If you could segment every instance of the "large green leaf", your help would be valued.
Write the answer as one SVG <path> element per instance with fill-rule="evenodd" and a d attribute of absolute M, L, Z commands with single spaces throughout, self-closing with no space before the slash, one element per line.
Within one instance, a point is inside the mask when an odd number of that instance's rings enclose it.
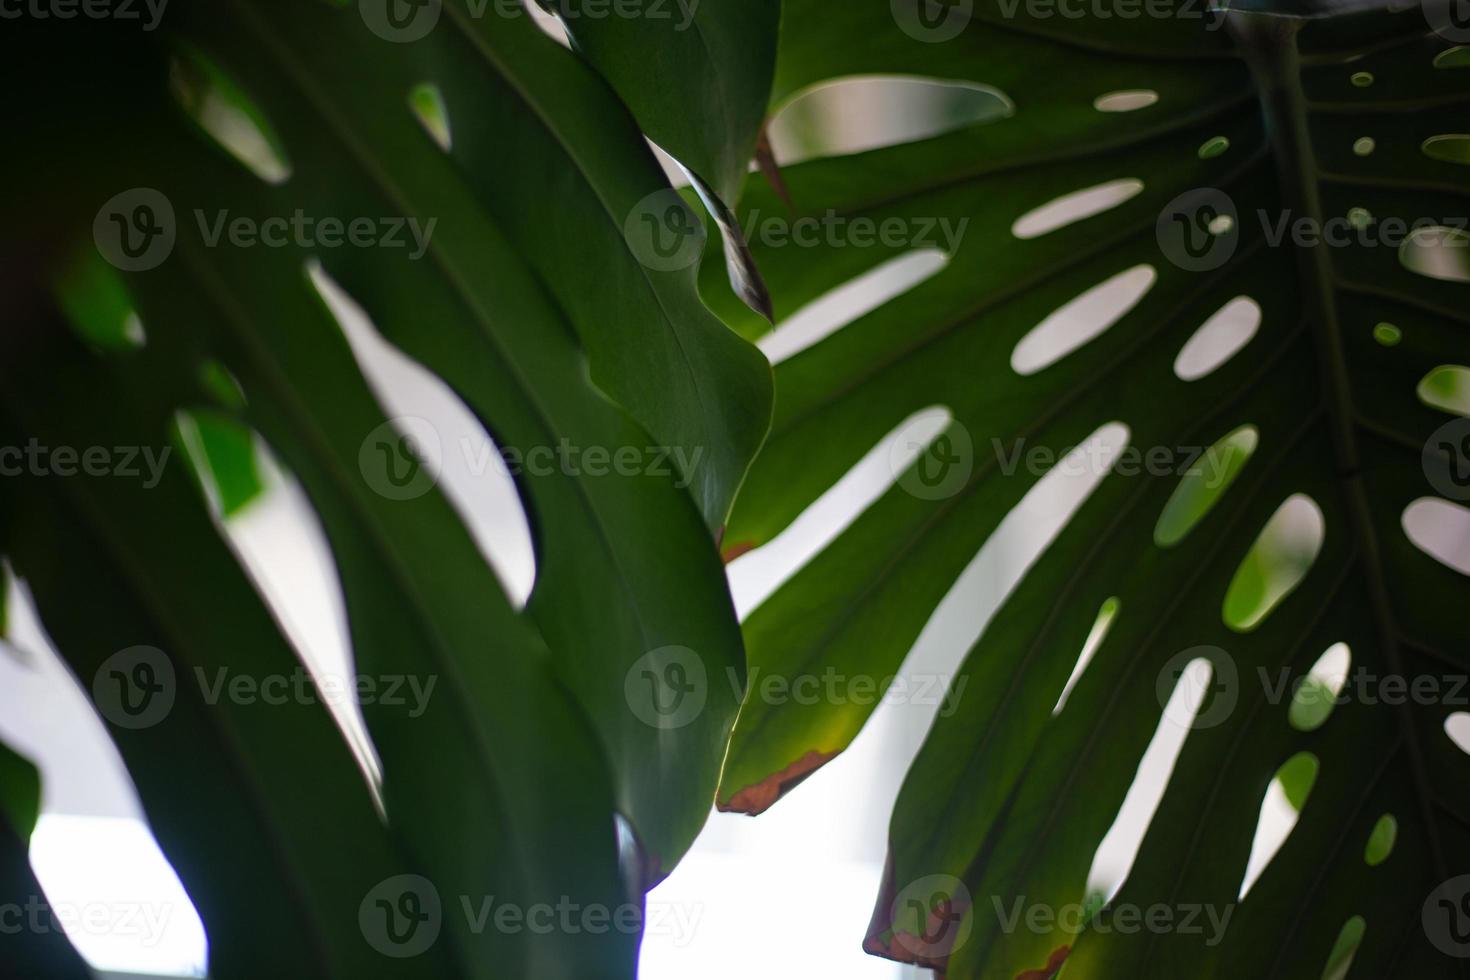
<path fill-rule="evenodd" d="M 329 540 L 346 601 L 356 671 L 437 683 L 421 717 L 369 703 L 363 711 L 381 766 L 387 829 L 364 845 L 348 832 L 309 862 L 289 853 L 242 869 L 263 879 L 348 861 L 330 909 L 266 906 L 254 881 L 228 888 L 236 862 L 207 863 L 230 836 L 288 835 L 296 803 L 312 813 L 311 790 L 277 801 L 275 785 L 362 783 L 334 732 L 297 735 L 334 759 L 249 757 L 252 772 L 282 767 L 280 780 L 222 781 L 207 798 L 177 800 L 176 768 L 214 752 L 215 711 L 175 711 L 172 752 L 159 750 L 160 731 L 120 741 L 163 844 L 199 904 L 212 940 L 212 973 L 347 976 L 392 974 L 357 919 L 369 882 L 400 880 L 373 852 L 386 847 L 439 895 L 445 939 L 400 969 L 471 976 L 626 977 L 634 972 L 638 934 L 622 910 L 678 861 L 707 817 L 743 677 L 743 647 L 713 539 L 770 417 L 770 371 L 761 356 L 702 307 L 692 267 L 665 273 L 645 266 L 623 226 L 643 198 L 671 193 L 630 115 L 592 71 L 522 18 L 478 17 L 482 4 L 435 4 L 429 31 L 401 44 L 365 4 L 171 3 L 165 31 L 139 39 L 108 23 L 35 24 L 4 73 L 39 92 L 16 120 L 24 139 L 3 164 L 9 181 L 34 181 L 35 196 L 6 208 L 30 249 L 5 249 L 18 273 L 3 292 L 18 337 L 6 364 L 10 436 L 67 445 L 156 445 L 179 409 L 269 446 L 302 484 Z M 165 495 L 84 478 L 65 499 L 18 488 L 12 547 L 62 651 L 84 678 L 104 656 L 152 637 L 183 665 L 218 665 L 259 676 L 290 655 L 211 527 L 202 496 L 173 473 Z M 404 430 L 380 408 L 319 290 L 327 276 L 360 304 L 373 329 L 447 382 L 507 454 L 570 447 L 639 453 L 637 467 L 526 470 L 516 478 L 536 544 L 537 580 L 527 609 L 516 609 L 423 460 L 403 449 Z M 62 338 L 61 316 L 34 284 L 72 282 L 77 243 L 96 227 L 104 255 L 125 267 L 106 230 L 171 212 L 165 255 L 129 270 L 119 291 L 140 314 L 146 339 L 140 351 L 82 331 L 99 353 Z M 422 251 L 300 240 L 241 247 L 227 224 L 301 214 L 344 221 L 418 221 Z M 616 928 L 502 930 L 470 916 L 485 899 L 524 910 L 572 905 L 621 923 Z M 671 663 L 707 672 L 691 710 L 671 720 L 656 711 Z M 207 821 L 216 807 L 286 808 L 254 828 Z M 69 613 L 94 591 L 117 611 L 93 622 Z M 637 838 L 639 862 L 619 867 L 618 815 Z M 280 934 L 280 942 L 242 951 L 243 937 Z M 412 881 L 382 899 L 392 907 L 418 888 Z M 74 555 L 90 549 L 110 557 L 95 569 Z M 186 560 L 192 547 L 210 558 L 208 575 Z M 393 483 L 394 466 L 408 467 L 408 493 Z M 48 172 L 39 161 L 59 151 L 67 162 Z"/>
<path fill-rule="evenodd" d="M 767 543 L 910 415 L 937 405 L 951 413 L 951 428 L 896 483 L 747 619 L 751 670 L 784 677 L 889 678 L 976 551 L 1048 470 L 1009 464 L 1018 448 L 1064 451 L 1119 421 L 1149 467 L 1091 468 L 1102 481 L 990 622 L 953 682 L 957 709 L 937 717 L 895 807 L 886 882 L 867 941 L 872 952 L 943 967 L 949 979 L 1051 972 L 1072 947 L 1063 976 L 1321 976 L 1342 926 L 1356 913 L 1368 920 L 1352 976 L 1461 976 L 1462 963 L 1438 951 L 1419 920 L 1432 890 L 1467 866 L 1466 758 L 1445 735 L 1446 702 L 1402 706 L 1352 699 L 1310 734 L 1287 725 L 1290 698 L 1268 698 L 1261 676 L 1301 678 L 1330 644 L 1343 640 L 1370 676 L 1445 677 L 1464 673 L 1464 577 L 1411 545 L 1400 517 L 1452 460 L 1427 440 L 1452 418 L 1418 399 L 1415 385 L 1438 365 L 1465 363 L 1465 284 L 1412 273 L 1395 248 L 1270 241 L 1281 215 L 1382 229 L 1387 218 L 1451 218 L 1466 208 L 1466 172 L 1451 154 L 1420 152 L 1470 100 L 1470 79 L 1418 11 L 1300 18 L 1265 10 L 1219 17 L 1187 5 L 1140 18 L 1048 16 L 1038 5 L 869 3 L 832 19 L 810 0 L 790 0 L 775 84 L 782 100 L 821 80 L 871 73 L 921 75 L 998 87 L 1015 105 L 1011 117 L 906 144 L 786 167 L 784 174 L 800 216 L 969 222 L 940 273 L 777 366 L 777 419 L 728 526 L 734 547 Z M 1124 801 L 1186 651 L 1219 647 L 1215 724 L 1192 731 L 1132 871 L 1112 907 L 1235 906 L 1267 784 L 1302 749 L 1320 757 L 1320 772 L 1295 829 L 1215 944 L 1210 931 L 1085 929 L 1077 918 L 1039 928 L 1005 927 L 1013 903 L 1059 910 L 1083 905 L 1092 857 Z M 723 807 L 758 812 L 850 743 L 872 710 L 873 698 L 770 704 L 751 696 L 741 712 L 719 796 Z M 1257 625 L 1232 629 L 1223 615 L 1269 587 L 1251 546 L 1286 499 L 1308 494 L 1323 514 L 1326 541 L 1304 581 Z M 1143 298 L 1077 351 L 1023 375 L 1011 366 L 1018 344 L 1052 313 L 1104 281 L 1143 265 L 1157 276 Z M 782 316 L 914 245 L 755 247 Z M 1259 303 L 1264 320 L 1248 346 L 1206 376 L 1185 382 L 1173 366 L 1201 325 L 1240 295 Z M 1248 424 L 1259 430 L 1259 447 L 1208 507 L 1174 495 L 1194 456 Z M 1043 233 L 1014 234 L 1017 220 L 1073 192 L 1132 179 L 1143 185 L 1133 198 Z M 1202 264 L 1180 249 L 1174 219 L 1202 229 L 1222 200 L 1236 211 Z M 1375 868 L 1361 854 L 1384 812 L 1418 832 Z M 1099 612 L 1112 599 L 1119 610 L 1061 712 L 1053 712 Z M 1157 532 L 1165 508 L 1198 519 L 1183 535 Z M 916 890 L 958 898 L 916 919 Z M 765 328 L 731 303 L 724 311 L 750 337 Z M 775 196 L 753 185 L 746 204 L 773 211 Z M 1433 253 L 1463 280 L 1463 252 Z M 1396 326 L 1397 346 L 1374 339 L 1380 322 Z M 1094 107 L 1100 96 L 1146 90 L 1157 100 L 1111 98 Z"/>

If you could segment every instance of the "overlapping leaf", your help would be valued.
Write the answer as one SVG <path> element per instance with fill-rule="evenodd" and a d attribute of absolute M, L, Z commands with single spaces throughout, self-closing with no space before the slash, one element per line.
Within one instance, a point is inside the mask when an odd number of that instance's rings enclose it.
<path fill-rule="evenodd" d="M 752 615 L 745 626 L 752 669 L 783 676 L 890 677 L 963 568 L 1045 471 L 1005 463 L 1037 445 L 1060 455 L 1111 422 L 1125 425 L 1133 450 L 1162 453 L 1162 467 L 1109 471 L 987 627 L 954 682 L 959 709 L 936 720 L 908 776 L 891 825 L 889 867 L 867 942 L 872 952 L 943 968 L 950 979 L 1064 970 L 1062 976 L 1319 976 L 1348 917 L 1367 918 L 1354 976 L 1460 976 L 1461 963 L 1437 950 L 1419 920 L 1430 891 L 1466 867 L 1465 758 L 1443 733 L 1447 704 L 1346 703 L 1315 733 L 1295 731 L 1257 678 L 1304 675 L 1328 646 L 1342 640 L 1371 677 L 1463 674 L 1465 627 L 1452 614 L 1465 578 L 1412 546 L 1399 522 L 1408 504 L 1436 492 L 1426 478 L 1426 440 L 1451 417 L 1420 402 L 1415 385 L 1436 366 L 1465 362 L 1464 283 L 1413 274 L 1394 249 L 1353 240 L 1339 249 L 1272 239 L 1282 217 L 1355 224 L 1462 214 L 1467 205 L 1464 166 L 1419 151 L 1427 137 L 1454 129 L 1446 110 L 1470 102 L 1470 83 L 1418 11 L 1305 20 L 1268 11 L 1222 18 L 1182 5 L 1163 18 L 1044 17 L 1028 4 L 866 4 L 835 21 L 801 0 L 788 4 L 777 74 L 778 98 L 825 79 L 868 73 L 920 75 L 998 87 L 1016 106 L 1010 118 L 899 146 L 790 166 L 784 173 L 799 215 L 969 221 L 943 271 L 780 365 L 774 430 L 730 521 L 731 545 L 765 544 L 903 421 L 924 408 L 947 408 L 953 425 L 892 487 Z M 1294 831 L 1216 943 L 1203 932 L 1010 926 L 1013 903 L 1054 910 L 1082 905 L 1093 856 L 1128 792 L 1186 651 L 1208 646 L 1226 650 L 1239 702 L 1217 726 L 1193 731 L 1117 905 L 1235 908 L 1264 792 L 1279 767 L 1298 751 L 1313 751 L 1322 769 Z M 872 709 L 853 701 L 771 705 L 750 698 L 737 725 L 720 795 L 721 806 L 758 812 L 851 742 Z M 1222 615 L 1226 594 L 1266 522 L 1293 495 L 1309 495 L 1324 515 L 1325 543 L 1305 581 L 1253 630 L 1231 629 Z M 1158 278 L 1108 329 L 1054 363 L 1023 375 L 1011 367 L 1016 346 L 1054 311 L 1101 283 L 1145 266 Z M 1210 447 L 1247 423 L 1259 429 L 1259 448 L 1182 541 L 1159 547 L 1154 531 L 1196 447 Z M 784 315 L 912 245 L 755 250 Z M 1186 382 L 1173 369 L 1183 347 L 1211 316 L 1241 295 L 1260 304 L 1263 323 L 1249 344 L 1206 376 Z M 1181 194 L 1214 187 L 1235 207 L 1234 224 L 1213 227 L 1223 259 L 1197 266 L 1161 232 Z M 1105 211 L 1025 238 L 1012 231 L 1018 219 L 1072 193 L 1127 180 L 1143 189 Z M 1375 868 L 1361 860 L 1369 832 L 1386 811 L 1417 833 Z M 1052 714 L 1100 611 L 1111 599 L 1119 610 L 1062 711 Z M 926 493 L 924 479 L 959 460 L 960 478 L 946 491 Z M 1383 321 L 1402 329 L 1402 343 L 1386 349 L 1373 335 Z M 1225 699 L 1222 660 L 1204 713 Z M 763 328 L 732 306 L 727 313 L 752 337 Z M 752 189 L 749 205 L 776 209 L 774 198 Z"/>

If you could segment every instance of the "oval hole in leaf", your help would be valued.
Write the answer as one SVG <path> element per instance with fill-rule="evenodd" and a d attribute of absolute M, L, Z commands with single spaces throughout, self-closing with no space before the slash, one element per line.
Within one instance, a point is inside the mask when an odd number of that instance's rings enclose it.
<path fill-rule="evenodd" d="M 1231 144 L 1230 138 L 1223 136 L 1216 136 L 1202 144 L 1198 151 L 1198 158 L 1203 159 L 1210 159 L 1220 156 L 1228 150 Z"/>
<path fill-rule="evenodd" d="M 1376 342 L 1385 347 L 1394 347 L 1402 341 L 1402 330 L 1394 324 L 1383 322 L 1376 325 L 1373 330 L 1373 335 Z"/>
<path fill-rule="evenodd" d="M 1417 395 L 1422 402 L 1430 407 L 1457 415 L 1470 416 L 1470 368 L 1459 365 L 1442 365 L 1430 371 L 1417 387 Z"/>
<path fill-rule="evenodd" d="M 1366 931 L 1366 920 L 1361 916 L 1354 916 L 1345 923 L 1329 955 L 1327 964 L 1322 975 L 1322 980 L 1345 980 L 1348 976 L 1357 951 L 1360 946 Z"/>
<path fill-rule="evenodd" d="M 996 612 L 1112 470 L 1130 443 L 1131 430 L 1116 420 L 1099 427 L 1077 446 L 1054 463 L 999 524 L 951 586 L 922 630 L 903 669 L 950 677 L 961 676 L 964 654 L 973 647 Z M 937 704 L 925 712 L 939 710 Z"/>
<path fill-rule="evenodd" d="M 940 249 L 922 249 L 897 256 L 834 288 L 781 320 L 775 329 L 760 339 L 757 345 L 775 365 L 816 344 L 844 327 L 932 277 L 944 268 L 948 261 L 947 255 Z"/>
<path fill-rule="evenodd" d="M 1325 521 L 1320 507 L 1308 496 L 1299 494 L 1287 499 L 1269 520 L 1235 574 L 1225 598 L 1222 613 L 1225 625 L 1238 632 L 1252 632 L 1303 581 L 1321 550 L 1325 534 Z"/>
<path fill-rule="evenodd" d="M 415 86 L 410 90 L 408 100 L 410 108 L 425 130 L 440 148 L 447 152 L 452 148 L 452 130 L 447 108 L 442 92 L 438 86 L 432 83 L 422 83 Z"/>
<path fill-rule="evenodd" d="M 929 406 L 911 415 L 888 433 L 830 488 L 807 507 L 787 528 L 758 548 L 746 552 L 727 564 L 727 574 L 738 614 L 742 619 L 829 545 L 865 511 L 896 484 L 900 476 L 949 426 L 954 418 L 945 406 Z"/>
<path fill-rule="evenodd" d="M 1134 780 L 1114 821 L 1095 853 L 1087 881 L 1087 894 L 1099 893 L 1110 901 L 1127 879 L 1199 712 L 1212 685 L 1213 668 L 1209 659 L 1201 657 L 1189 663 L 1181 673 L 1160 718 L 1154 734 L 1138 766 Z"/>
<path fill-rule="evenodd" d="M 1356 139 L 1352 148 L 1354 154 L 1361 157 L 1365 157 L 1371 155 L 1376 149 L 1376 139 L 1367 136 Z"/>
<path fill-rule="evenodd" d="M 387 341 L 352 297 L 314 261 L 308 265 L 309 278 L 336 319 L 369 386 L 403 437 L 416 439 L 426 457 L 437 467 L 437 486 L 453 506 L 517 609 L 525 607 L 535 582 L 535 552 L 528 521 L 513 477 L 503 462 L 503 454 L 478 417 L 440 377 Z M 438 447 L 424 447 L 423 432 L 432 433 Z"/>
<path fill-rule="evenodd" d="M 1470 235 L 1464 231 L 1441 226 L 1434 226 L 1413 231 L 1399 248 L 1399 258 L 1402 265 L 1411 272 L 1434 279 L 1456 282 L 1470 282 Z"/>
<path fill-rule="evenodd" d="M 1384 814 L 1376 823 L 1365 846 L 1364 859 L 1369 866 L 1378 866 L 1388 859 L 1391 855 L 1397 840 L 1398 826 L 1396 818 L 1391 814 Z"/>
<path fill-rule="evenodd" d="M 1445 134 L 1431 137 L 1422 144 L 1422 151 L 1432 159 L 1470 166 L 1470 135 L 1458 134 Z"/>
<path fill-rule="evenodd" d="M 1457 46 L 1441 52 L 1436 56 L 1433 63 L 1436 68 L 1444 69 L 1470 67 L 1470 46 Z"/>
<path fill-rule="evenodd" d="M 1102 334 L 1137 305 L 1157 281 L 1157 272 L 1152 265 L 1139 265 L 1119 273 L 1090 289 L 1055 311 L 1020 340 L 1011 356 L 1011 366 L 1020 376 L 1032 375 L 1055 363 Z"/>
<path fill-rule="evenodd" d="M 1294 829 L 1318 775 L 1319 761 L 1311 752 L 1300 752 L 1282 765 L 1268 788 L 1261 810 L 1249 859 L 1238 897 L 1243 900 Z"/>
<path fill-rule="evenodd" d="M 1350 77 L 1351 82 L 1354 87 L 1363 88 L 1367 88 L 1374 84 L 1375 76 L 1369 72 L 1355 72 Z"/>
<path fill-rule="evenodd" d="M 965 80 L 909 75 L 855 75 L 817 85 L 798 94 L 777 111 L 767 128 L 773 150 L 783 166 L 817 157 L 853 154 L 922 140 L 967 127 L 1010 117 L 1015 111 L 1014 103 L 1005 93 L 993 87 Z"/>
<path fill-rule="evenodd" d="M 1221 499 L 1259 445 L 1259 431 L 1255 426 L 1245 425 L 1228 434 L 1207 450 L 1184 475 L 1160 514 L 1154 533 L 1154 542 L 1161 547 L 1171 547 L 1184 539 Z"/>
<path fill-rule="evenodd" d="M 96 251 L 89 248 L 65 265 L 57 277 L 55 288 L 59 304 L 68 322 L 81 337 L 104 350 L 129 350 L 146 346 L 146 335 L 141 320 L 133 308 L 133 300 L 119 272 L 104 261 Z"/>
<path fill-rule="evenodd" d="M 1032 239 L 1104 212 L 1120 205 L 1143 191 L 1145 183 L 1133 177 L 1111 181 L 1064 195 L 1026 213 L 1013 224 L 1012 233 L 1016 238 L 1024 240 Z"/>
<path fill-rule="evenodd" d="M 1116 596 L 1104 601 L 1071 674 L 1052 712 L 1054 716 L 1062 711 L 1071 692 L 1110 630 L 1120 608 L 1120 601 Z"/>
<path fill-rule="evenodd" d="M 1445 722 L 1444 729 L 1446 734 L 1455 745 L 1463 752 L 1470 755 L 1470 713 L 1464 712 L 1458 712 L 1449 716 Z"/>
<path fill-rule="evenodd" d="M 291 169 L 284 147 L 265 115 L 248 95 L 210 59 L 195 49 L 183 46 L 171 64 L 170 89 L 177 102 L 211 138 L 245 167 L 268 184 L 280 185 L 290 177 Z"/>
<path fill-rule="evenodd" d="M 1191 382 L 1207 376 L 1219 368 L 1248 344 L 1258 331 L 1262 321 L 1261 307 L 1251 297 L 1241 296 L 1233 299 L 1208 319 L 1182 348 L 1174 364 L 1174 372 L 1182 381 Z"/>
<path fill-rule="evenodd" d="M 1350 647 L 1345 643 L 1338 643 L 1328 648 L 1295 689 L 1288 711 L 1289 724 L 1298 731 L 1311 732 L 1321 727 L 1327 721 L 1346 682 L 1352 659 Z"/>
<path fill-rule="evenodd" d="M 1156 91 L 1144 89 L 1109 92 L 1094 99 L 1094 108 L 1101 112 L 1119 113 L 1139 110 L 1156 104 L 1160 97 Z"/>
<path fill-rule="evenodd" d="M 1462 575 L 1470 576 L 1470 509 L 1437 497 L 1426 497 L 1415 501 L 1406 508 L 1402 516 L 1402 524 L 1405 534 L 1415 546 L 1429 556 Z"/>

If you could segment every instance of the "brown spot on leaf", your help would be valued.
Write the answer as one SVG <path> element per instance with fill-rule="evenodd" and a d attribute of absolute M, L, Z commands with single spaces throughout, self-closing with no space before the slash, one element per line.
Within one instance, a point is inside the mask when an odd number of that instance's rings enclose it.
<path fill-rule="evenodd" d="M 754 550 L 757 546 L 754 542 L 746 541 L 742 541 L 733 544 L 723 549 L 721 553 L 724 562 L 728 564 L 748 552 Z"/>
<path fill-rule="evenodd" d="M 1052 952 L 1045 967 L 1041 969 L 1025 971 L 1017 975 L 1016 980 L 1049 980 L 1060 969 L 1070 953 L 1070 945 L 1063 945 Z"/>
<path fill-rule="evenodd" d="M 743 813 L 754 816 L 764 812 L 787 792 L 835 757 L 839 753 L 810 751 L 782 770 L 767 777 L 758 783 L 740 790 L 726 801 L 718 805 L 719 811 Z"/>

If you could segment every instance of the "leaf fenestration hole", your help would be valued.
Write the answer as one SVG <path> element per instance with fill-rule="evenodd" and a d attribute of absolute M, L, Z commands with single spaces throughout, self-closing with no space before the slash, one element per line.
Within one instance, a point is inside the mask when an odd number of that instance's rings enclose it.
<path fill-rule="evenodd" d="M 1429 278 L 1454 282 L 1470 282 L 1470 235 L 1463 230 L 1439 226 L 1416 229 L 1399 248 L 1399 261 L 1409 271 Z"/>
<path fill-rule="evenodd" d="M 888 433 L 833 485 L 804 510 L 788 527 L 759 547 L 742 554 L 726 567 L 738 615 L 744 617 L 825 549 L 863 513 L 898 482 L 899 478 L 954 421 L 948 407 L 927 406 L 907 417 Z"/>
<path fill-rule="evenodd" d="M 1460 365 L 1441 365 L 1429 371 L 1416 388 L 1418 397 L 1427 406 L 1455 415 L 1470 416 L 1470 368 Z"/>
<path fill-rule="evenodd" d="M 1296 685 L 1288 711 L 1288 722 L 1297 731 L 1308 732 L 1317 730 L 1328 720 L 1346 683 L 1352 660 L 1349 644 L 1339 642 L 1328 648 L 1305 676 Z"/>
<path fill-rule="evenodd" d="M 1470 509 L 1437 497 L 1425 497 L 1412 502 L 1404 511 L 1401 522 L 1404 532 L 1412 544 L 1427 555 L 1449 568 L 1463 575 L 1470 576 Z"/>
<path fill-rule="evenodd" d="M 1350 78 L 1352 85 L 1359 88 L 1366 88 L 1371 86 L 1375 82 L 1375 77 L 1371 72 L 1360 71 L 1352 74 Z"/>
<path fill-rule="evenodd" d="M 940 249 L 920 249 L 897 256 L 828 291 L 779 321 L 774 330 L 759 339 L 757 345 L 775 365 L 811 347 L 862 317 L 938 274 L 948 264 L 948 256 Z"/>
<path fill-rule="evenodd" d="M 1376 823 L 1365 846 L 1364 857 L 1365 863 L 1371 867 L 1380 865 L 1390 857 L 1397 841 L 1398 825 L 1396 818 L 1391 814 L 1384 814 Z"/>
<path fill-rule="evenodd" d="M 1269 520 L 1237 570 L 1227 592 L 1222 611 L 1223 620 L 1230 629 L 1244 633 L 1256 629 L 1277 606 L 1301 584 L 1320 553 L 1325 535 L 1325 521 L 1320 507 L 1309 496 L 1298 494 L 1287 499 Z"/>
<path fill-rule="evenodd" d="M 1396 325 L 1386 322 L 1376 324 L 1373 330 L 1373 335 L 1376 342 L 1385 347 L 1394 347 L 1402 341 L 1402 330 Z"/>
<path fill-rule="evenodd" d="M 1204 518 L 1219 501 L 1240 473 L 1259 445 L 1259 431 L 1254 425 L 1245 425 L 1226 435 L 1207 450 L 1185 473 L 1161 512 L 1154 531 L 1154 543 L 1167 549 L 1181 542 Z"/>
<path fill-rule="evenodd" d="M 1445 733 L 1454 744 L 1463 752 L 1470 756 L 1470 712 L 1456 712 L 1447 718 L 1444 725 Z"/>
<path fill-rule="evenodd" d="M 1376 139 L 1367 136 L 1356 139 L 1352 148 L 1354 154 L 1360 157 L 1365 157 L 1371 155 L 1376 149 Z"/>
<path fill-rule="evenodd" d="M 1108 182 L 1064 195 L 1026 213 L 1012 225 L 1012 235 L 1021 240 L 1032 239 L 1115 208 L 1143 191 L 1145 183 L 1133 177 Z"/>
<path fill-rule="evenodd" d="M 1243 900 L 1294 830 L 1316 780 L 1319 770 L 1319 759 L 1311 752 L 1302 752 L 1293 756 L 1279 768 L 1264 797 L 1246 871 L 1237 897 Z"/>
<path fill-rule="evenodd" d="M 1017 111 L 1014 102 L 1000 89 L 968 80 L 909 75 L 855 75 L 815 85 L 797 94 L 776 112 L 767 128 L 773 151 L 783 166 L 814 158 L 854 154 L 927 139 L 965 128 L 1009 118 Z"/>
<path fill-rule="evenodd" d="M 1182 380 L 1188 382 L 1206 377 L 1230 360 L 1254 338 L 1262 323 L 1262 309 L 1251 297 L 1241 296 L 1233 299 L 1208 319 L 1184 345 L 1175 361 L 1174 372 Z"/>
<path fill-rule="evenodd" d="M 452 149 L 452 129 L 447 107 L 441 90 L 436 84 L 426 82 L 417 85 L 410 89 L 408 100 L 410 109 L 428 134 L 441 149 L 447 152 Z"/>
<path fill-rule="evenodd" d="M 270 185 L 280 185 L 290 177 L 291 167 L 282 142 L 257 104 L 214 62 L 195 49 L 184 47 L 172 60 L 170 68 L 170 90 L 177 103 L 217 144 L 259 178 Z"/>
<path fill-rule="evenodd" d="M 1223 136 L 1216 136 L 1206 141 L 1198 150 L 1198 157 L 1203 160 L 1218 157 L 1227 151 L 1231 145 L 1230 138 Z"/>
<path fill-rule="evenodd" d="M 1144 264 L 1118 273 L 1063 305 L 1030 331 L 1018 343 L 1011 356 L 1011 366 L 1019 375 L 1030 376 L 1057 362 L 1105 332 L 1139 303 L 1156 282 L 1158 275 L 1153 266 Z"/>
<path fill-rule="evenodd" d="M 1097 97 L 1094 101 L 1094 108 L 1101 112 L 1117 113 L 1134 111 L 1154 105 L 1159 101 L 1160 97 L 1156 91 L 1145 89 L 1125 90 L 1106 93 Z"/>
<path fill-rule="evenodd" d="M 1073 689 L 1109 632 L 1120 609 L 1120 600 L 1115 596 L 1104 602 L 1084 643 L 1082 650 L 1070 676 L 1052 712 L 1053 716 L 1060 714 Z"/>
<path fill-rule="evenodd" d="M 1443 69 L 1470 67 L 1470 46 L 1461 45 L 1444 50 L 1437 55 L 1433 63 L 1436 68 Z"/>
<path fill-rule="evenodd" d="M 1430 137 L 1422 145 L 1421 149 L 1425 155 L 1435 160 L 1464 165 L 1470 165 L 1470 135 L 1460 134 L 1444 134 Z"/>
<path fill-rule="evenodd" d="M 339 324 L 366 381 L 391 421 L 384 427 L 379 445 L 370 445 L 376 434 L 365 433 L 364 451 L 382 450 L 392 469 L 400 469 L 402 457 L 411 451 L 429 484 L 420 493 L 437 486 L 452 505 L 480 551 L 495 572 L 513 605 L 522 609 L 529 599 L 536 577 L 535 551 L 528 520 L 515 483 L 501 450 L 472 409 L 439 376 L 392 344 L 351 296 L 315 260 L 307 265 L 310 280 Z"/>
<path fill-rule="evenodd" d="M 1099 894 L 1109 901 L 1124 884 L 1135 862 L 1196 719 L 1212 686 L 1213 666 L 1208 658 L 1202 657 L 1192 661 L 1182 670 L 1162 713 L 1154 734 L 1137 768 L 1135 777 L 1112 825 L 1096 850 L 1087 880 L 1086 894 Z"/>
<path fill-rule="evenodd" d="M 1354 916 L 1345 923 L 1329 955 L 1327 964 L 1322 975 L 1322 980 L 1347 980 L 1354 959 L 1366 932 L 1366 920 L 1361 916 Z"/>

